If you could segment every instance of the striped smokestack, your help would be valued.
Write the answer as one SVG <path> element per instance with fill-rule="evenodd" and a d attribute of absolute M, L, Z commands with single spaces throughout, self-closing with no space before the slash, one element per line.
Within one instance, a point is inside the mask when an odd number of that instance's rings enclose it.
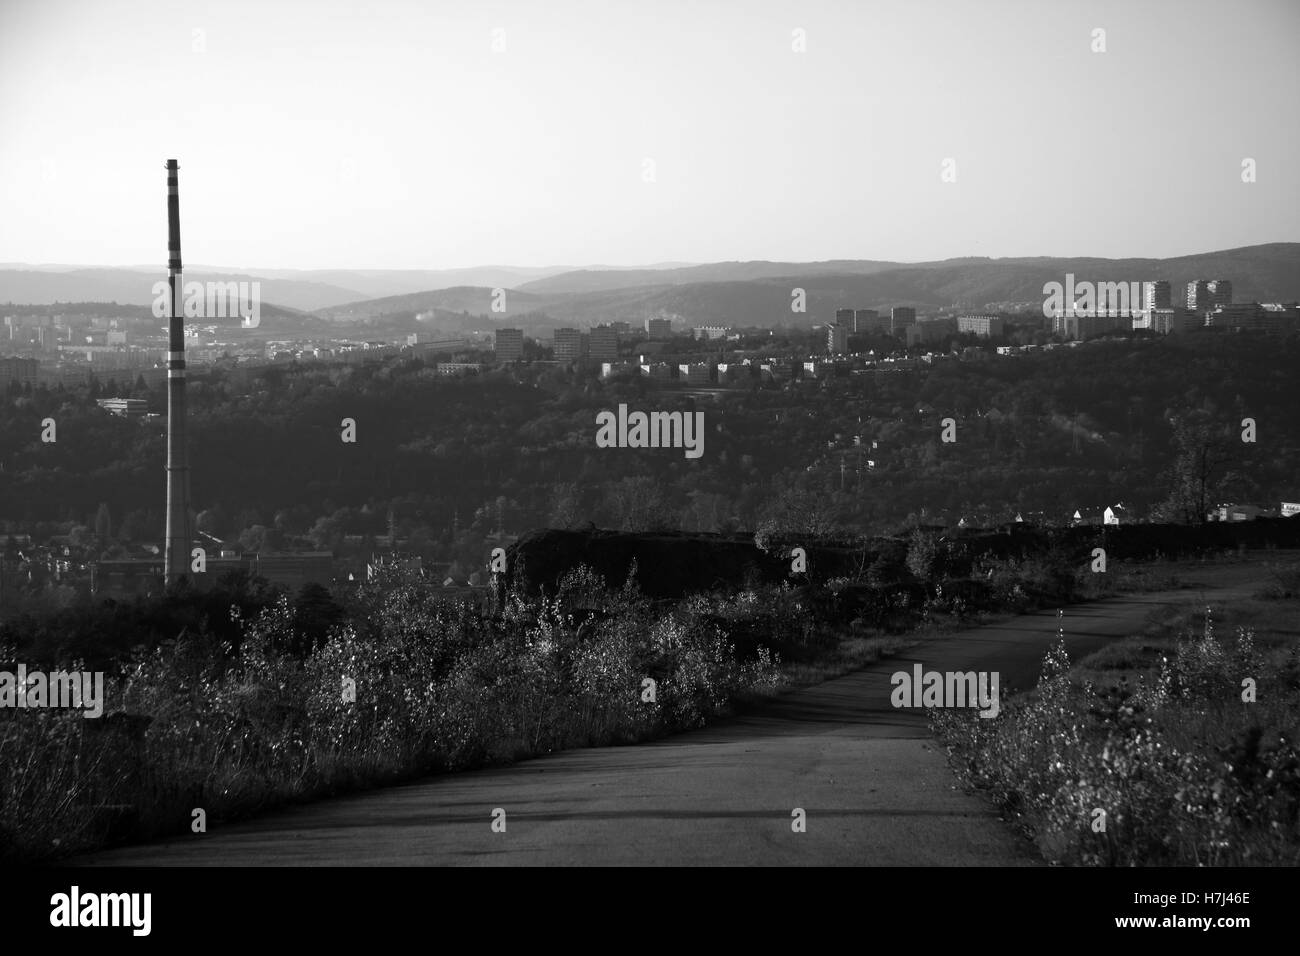
<path fill-rule="evenodd" d="M 189 524 L 189 473 L 185 442 L 185 376 L 183 311 L 181 304 L 183 289 L 180 235 L 178 181 L 178 161 L 173 159 L 166 162 L 168 178 L 168 279 L 170 304 L 168 369 L 167 476 L 166 538 L 165 545 L 165 580 L 170 585 L 187 574 L 190 555 L 191 539 Z"/>

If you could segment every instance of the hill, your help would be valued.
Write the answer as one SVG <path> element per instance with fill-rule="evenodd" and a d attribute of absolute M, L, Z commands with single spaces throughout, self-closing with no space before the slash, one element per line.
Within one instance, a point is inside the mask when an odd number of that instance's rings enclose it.
<path fill-rule="evenodd" d="M 108 268 L 73 269 L 62 271 L 48 269 L 0 268 L 0 301 L 39 305 L 61 302 L 114 302 L 131 305 L 150 305 L 154 298 L 153 285 L 167 277 L 163 267 L 151 272 L 141 270 Z M 275 302 L 286 308 L 302 311 L 311 311 L 362 297 L 365 293 L 317 282 L 273 278 L 242 272 L 215 272 L 193 269 L 184 272 L 185 282 L 221 282 L 258 281 L 263 303 Z"/>
<path fill-rule="evenodd" d="M 638 325 L 647 317 L 666 312 L 683 316 L 689 325 L 814 325 L 832 322 L 836 308 L 879 308 L 910 304 L 923 311 L 982 308 L 994 304 L 1018 303 L 1026 309 L 1043 303 L 1043 286 L 1073 273 L 1077 281 L 1133 282 L 1163 277 L 1171 282 L 1174 302 L 1182 301 L 1185 284 L 1195 278 L 1229 278 L 1237 301 L 1292 301 L 1300 299 L 1300 243 L 1274 243 L 1166 259 L 1025 257 L 995 259 L 972 257 L 911 264 L 871 260 L 831 260 L 808 263 L 755 261 L 635 268 L 524 268 L 492 266 L 452 270 L 262 270 L 256 273 L 193 268 L 186 281 L 261 281 L 263 301 L 308 312 L 333 323 L 370 322 L 378 317 L 438 313 L 521 325 L 537 333 L 561 325 L 588 326 L 621 319 Z M 161 270 L 43 267 L 0 268 L 0 301 L 43 304 L 59 301 L 101 301 L 148 305 Z M 791 313 L 791 294 L 796 287 L 806 290 L 806 312 Z M 506 289 L 502 310 L 494 311 L 495 289 Z"/>
<path fill-rule="evenodd" d="M 492 289 L 460 287 L 350 303 L 319 313 L 334 322 L 400 311 L 462 311 L 504 319 L 535 329 L 561 324 L 584 326 L 622 320 L 636 324 L 662 311 L 682 315 L 690 325 L 814 325 L 832 322 L 836 308 L 879 308 L 910 304 L 924 311 L 949 308 L 978 309 L 994 303 L 1042 304 L 1044 285 L 1073 273 L 1077 281 L 1127 282 L 1163 278 L 1171 282 L 1174 302 L 1180 301 L 1186 282 L 1198 278 L 1229 278 L 1237 301 L 1292 301 L 1300 299 L 1300 243 L 1277 243 L 1161 260 L 1033 257 L 1000 259 L 963 258 L 930 263 L 905 264 L 870 261 L 832 261 L 816 263 L 728 263 L 657 270 L 582 270 L 526 283 L 518 289 L 507 289 L 505 312 L 491 313 Z M 791 313 L 791 295 L 794 288 L 805 289 L 807 311 Z"/>
<path fill-rule="evenodd" d="M 570 266 L 522 267 L 494 265 L 445 270 L 348 270 L 238 269 L 188 262 L 185 277 L 189 281 L 260 281 L 264 298 L 293 309 L 311 311 L 372 299 L 467 286 L 492 288 L 516 287 L 557 274 L 582 272 Z M 0 263 L 0 300 L 37 305 L 74 301 L 149 304 L 152 284 L 166 275 L 161 264 L 118 267 L 50 264 Z M 597 274 L 618 274 L 619 267 L 590 266 Z M 660 268 L 677 267 L 677 263 L 637 270 L 652 275 Z"/>

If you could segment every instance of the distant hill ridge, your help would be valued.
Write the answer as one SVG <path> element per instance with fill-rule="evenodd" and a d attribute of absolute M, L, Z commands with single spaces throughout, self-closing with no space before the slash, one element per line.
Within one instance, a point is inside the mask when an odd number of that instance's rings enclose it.
<path fill-rule="evenodd" d="M 1077 281 L 1129 282 L 1163 278 L 1171 281 L 1173 302 L 1183 302 L 1185 283 L 1198 278 L 1230 278 L 1236 301 L 1291 301 L 1300 299 L 1300 243 L 1276 243 L 1161 260 L 1039 257 L 991 259 L 965 258 L 923 263 L 835 260 L 820 263 L 740 262 L 655 270 L 577 271 L 539 279 L 505 291 L 502 311 L 493 312 L 493 289 L 460 287 L 350 303 L 317 313 L 334 321 L 395 312 L 464 311 L 507 322 L 544 313 L 556 324 L 583 326 L 618 320 L 640 323 L 645 317 L 663 312 L 681 314 L 691 325 L 813 325 L 833 321 L 836 308 L 887 308 L 896 304 L 928 309 L 955 307 L 976 309 L 997 302 L 1042 302 L 1044 284 L 1073 274 Z M 807 312 L 790 312 L 791 290 L 797 287 L 806 290 Z"/>
<path fill-rule="evenodd" d="M 214 271 L 206 267 L 185 273 L 187 281 L 262 281 L 262 300 L 341 324 L 397 313 L 462 313 L 537 328 L 623 320 L 638 323 L 661 311 L 683 315 L 691 325 L 814 325 L 833 321 L 835 309 L 912 305 L 924 310 L 953 307 L 974 309 L 997 302 L 1042 302 L 1042 285 L 1071 273 L 1079 280 L 1125 282 L 1164 278 L 1171 282 L 1174 303 L 1182 302 L 1185 283 L 1196 278 L 1230 278 L 1236 301 L 1292 301 L 1300 299 L 1300 243 L 1272 243 L 1171 258 L 1027 257 L 994 258 L 970 257 L 918 263 L 865 260 L 830 260 L 808 263 L 755 261 L 631 268 L 523 268 L 492 266 L 455 270 L 314 270 Z M 148 270 L 41 266 L 0 269 L 0 302 L 48 304 L 58 301 L 115 301 L 126 304 L 149 304 L 152 282 Z M 797 287 L 806 290 L 807 312 L 790 312 L 791 290 Z"/>

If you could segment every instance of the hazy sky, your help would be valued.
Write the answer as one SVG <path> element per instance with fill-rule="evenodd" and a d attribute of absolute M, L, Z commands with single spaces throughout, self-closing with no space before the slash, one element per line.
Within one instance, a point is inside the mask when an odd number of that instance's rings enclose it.
<path fill-rule="evenodd" d="M 1300 4 L 1292 0 L 1197 0 L 977 2 L 966 0 L 478 2 L 233 2 L 0 0 L 0 261 L 162 265 L 166 245 L 165 159 L 180 160 L 184 260 L 235 267 L 394 268 L 825 258 L 920 260 L 969 255 L 1170 256 L 1300 237 L 1300 57 Z M 1242 183 L 1242 159 L 1255 159 L 1257 182 Z M 1106 52 L 1092 52 L 1094 28 L 1104 28 Z M 955 161 L 956 182 L 940 179 L 948 158 Z M 795 29 L 805 30 L 806 52 L 796 52 Z"/>

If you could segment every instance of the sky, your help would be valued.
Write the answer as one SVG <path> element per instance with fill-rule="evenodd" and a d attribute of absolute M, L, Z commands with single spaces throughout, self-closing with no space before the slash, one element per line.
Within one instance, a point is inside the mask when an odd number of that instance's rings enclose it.
<path fill-rule="evenodd" d="M 728 0 L 427 2 L 0 0 L 0 262 L 139 265 L 166 261 L 166 159 L 179 159 L 184 260 L 237 268 L 439 269 L 485 265 L 631 265 L 673 261 L 874 259 L 916 261 L 965 256 L 1167 257 L 1300 238 L 1300 57 L 1300 4 L 1292 0 L 1089 2 L 1024 0 Z M 1254 182 L 1243 182 L 1243 162 L 1253 163 Z"/>

